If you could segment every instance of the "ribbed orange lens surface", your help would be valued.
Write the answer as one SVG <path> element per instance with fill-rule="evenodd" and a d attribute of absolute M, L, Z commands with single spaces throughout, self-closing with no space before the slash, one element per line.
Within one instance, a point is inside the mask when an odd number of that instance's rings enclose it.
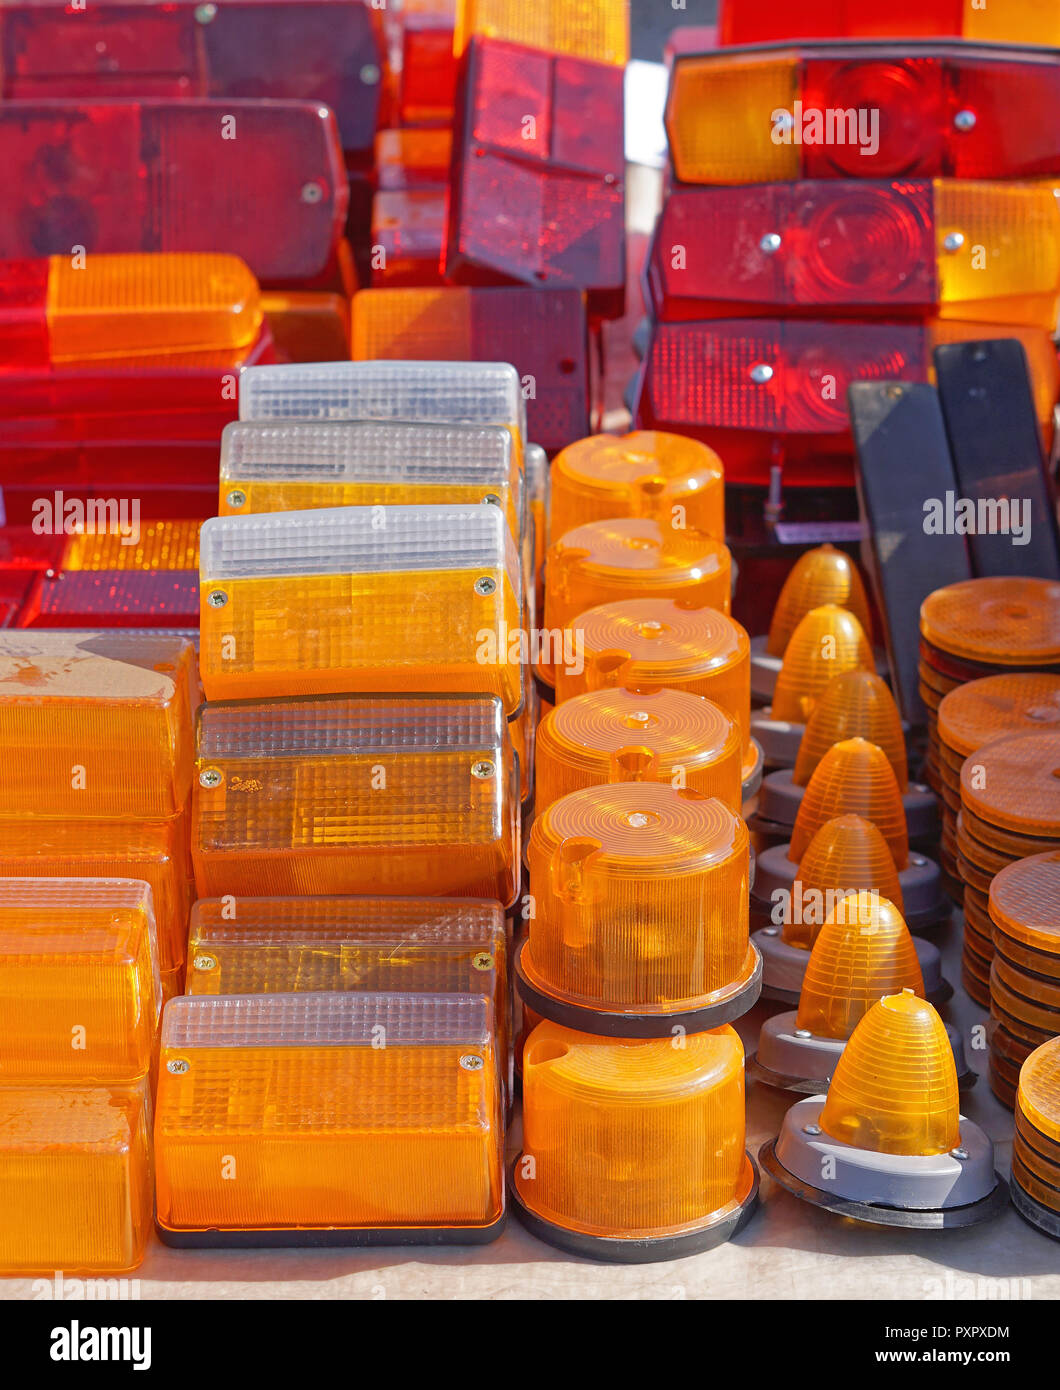
<path fill-rule="evenodd" d="M 686 1037 L 676 1049 L 671 1039 L 619 1040 L 594 1037 L 544 1021 L 528 1037 L 523 1057 L 524 1149 L 513 1171 L 519 1196 L 533 1212 L 556 1224 L 592 1235 L 646 1237 L 673 1234 L 725 1217 L 750 1191 L 750 1168 L 745 1155 L 743 1046 L 730 1026 Z"/>
<path fill-rule="evenodd" d="M 6 632 L 0 635 L 0 804 L 6 817 L 169 817 L 180 810 L 188 798 L 193 773 L 192 702 L 197 702 L 194 647 L 186 639 L 143 633 Z M 6 851 L 0 836 L 0 856 Z"/>
<path fill-rule="evenodd" d="M 483 1226 L 499 1218 L 503 1204 L 498 1075 L 490 1005 L 485 998 L 459 994 L 321 994 L 228 996 L 171 1000 L 165 1012 L 155 1122 L 158 1219 L 167 1228 L 237 1230 L 262 1228 Z"/>
<path fill-rule="evenodd" d="M 5 1082 L 29 1079 L 123 1083 L 141 1079 L 148 1073 L 160 1007 L 160 991 L 154 918 L 148 885 L 127 880 L 14 878 L 0 880 L 0 1072 Z"/>
<path fill-rule="evenodd" d="M 1010 577 L 988 577 L 963 581 L 935 591 L 921 605 L 920 632 L 926 640 L 943 651 L 970 660 L 999 665 L 1048 665 L 1060 661 L 1060 584 L 1042 579 Z"/>
<path fill-rule="evenodd" d="M 795 630 L 808 613 L 819 606 L 834 605 L 844 608 L 855 616 L 867 637 L 871 632 L 871 621 L 868 602 L 861 576 L 854 561 L 844 553 L 827 544 L 804 553 L 794 565 L 786 580 L 776 603 L 768 637 L 767 650 L 770 655 L 782 657 Z"/>
<path fill-rule="evenodd" d="M 944 696 L 938 707 L 938 736 L 943 745 L 963 758 L 994 738 L 1010 732 L 1060 729 L 1060 676 L 1046 673 L 1006 673 L 965 683 Z"/>
<path fill-rule="evenodd" d="M 898 872 L 888 845 L 876 825 L 856 815 L 845 815 L 826 822 L 815 834 L 801 859 L 793 893 L 799 894 L 802 921 L 786 921 L 783 928 L 784 939 L 793 945 L 812 946 L 827 915 L 827 904 L 851 892 L 874 891 L 902 912 L 903 904 Z"/>
<path fill-rule="evenodd" d="M 1001 935 L 1036 950 L 1057 955 L 1060 967 L 1060 850 L 1021 859 L 1003 868 L 991 882 L 989 898 L 990 917 Z"/>
<path fill-rule="evenodd" d="M 960 1141 L 957 1074 L 953 1051 L 944 1026 L 934 1007 L 907 990 L 875 1002 L 853 1033 L 837 1064 L 820 1118 L 821 1129 L 833 1138 L 865 1150 L 892 1154 L 929 1156 L 945 1153 L 957 1147 Z"/>
<path fill-rule="evenodd" d="M 684 183 L 735 184 L 794 180 L 798 174 L 800 153 L 797 145 L 778 143 L 771 138 L 772 127 L 761 113 L 793 109 L 799 82 L 795 58 L 740 54 L 738 60 L 721 71 L 716 59 L 685 58 L 674 66 L 666 112 L 666 124 L 675 176 Z"/>
<path fill-rule="evenodd" d="M 5 1214 L 0 1226 L 0 1271 L 10 1274 L 57 1271 L 121 1274 L 141 1264 L 151 1220 L 152 1192 L 149 1141 L 150 1094 L 145 1081 L 131 1086 L 22 1084 L 0 1086 L 0 1185 L 5 1195 Z"/>
<path fill-rule="evenodd" d="M 789 849 L 789 858 L 799 863 L 819 829 L 828 821 L 842 815 L 858 815 L 872 822 L 880 831 L 887 843 L 899 872 L 908 864 L 908 834 L 902 797 L 891 765 L 882 749 L 864 739 L 854 738 L 834 745 L 824 756 L 811 777 L 798 810 Z"/>
<path fill-rule="evenodd" d="M 798 750 L 793 776 L 795 785 L 805 786 L 824 755 L 836 743 L 854 737 L 864 737 L 882 749 L 890 762 L 900 789 L 904 793 L 908 783 L 907 755 L 900 716 L 892 694 L 886 684 L 875 672 L 859 669 L 838 674 L 831 679 L 813 708 Z"/>
<path fill-rule="evenodd" d="M 177 816 L 164 821 L 52 820 L 11 819 L 4 823 L 0 837 L 0 879 L 20 878 L 75 879 L 94 878 L 146 881 L 151 890 L 157 933 L 160 967 L 164 972 L 178 968 L 184 961 L 189 903 L 189 850 L 187 816 Z"/>
<path fill-rule="evenodd" d="M 514 896 L 518 848 L 518 793 L 512 747 L 500 702 L 485 696 L 392 697 L 350 696 L 251 702 L 211 702 L 200 710 L 192 846 L 198 892 L 204 896 L 394 892 L 446 896 L 487 896 L 508 904 Z"/>
<path fill-rule="evenodd" d="M 584 787 L 627 781 L 661 782 L 678 789 L 686 786 L 707 796 L 716 796 L 737 813 L 741 807 L 742 755 L 740 732 L 734 720 L 716 705 L 696 695 L 668 689 L 639 693 L 618 689 L 586 693 L 559 704 L 541 721 L 536 734 L 536 809 L 538 813 L 561 796 Z"/>
<path fill-rule="evenodd" d="M 62 562 L 63 570 L 196 570 L 199 564 L 199 521 L 178 519 L 140 522 L 138 535 L 124 534 L 116 527 L 108 531 L 73 536 L 68 543 Z"/>
<path fill-rule="evenodd" d="M 1023 1064 L 1019 1077 L 1018 1106 L 1022 1114 L 1033 1128 L 1051 1140 L 1060 1143 L 1060 1038 L 1055 1038 L 1036 1049 Z"/>
<path fill-rule="evenodd" d="M 558 667 L 556 691 L 558 702 L 586 691 L 618 686 L 641 691 L 666 686 L 709 698 L 738 721 L 745 751 L 749 741 L 750 684 L 749 639 L 743 627 L 716 609 L 689 599 L 640 598 L 599 605 L 582 613 L 574 627 L 583 640 L 584 660 L 580 671 Z"/>
<path fill-rule="evenodd" d="M 255 342 L 263 318 L 257 282 L 245 264 L 236 256 L 213 254 L 92 254 L 76 268 L 70 256 L 49 257 L 47 308 L 51 361 L 58 362 L 145 355 L 170 355 L 184 352 L 243 347 Z"/>
<path fill-rule="evenodd" d="M 743 821 L 719 801 L 652 783 L 632 783 L 576 791 L 549 806 L 534 822 L 529 849 L 531 882 L 536 908 L 522 965 L 533 984 L 555 997 L 589 1008 L 667 1012 L 706 1005 L 744 985 L 754 970 L 754 955 L 748 941 L 749 836 Z"/>
<path fill-rule="evenodd" d="M 630 598 L 654 597 L 665 598 L 696 597 L 727 614 L 731 597 L 730 555 L 724 544 L 690 528 L 682 530 L 661 527 L 655 520 L 622 519 L 590 523 L 573 529 L 553 543 L 547 555 L 545 619 L 548 628 L 571 626 L 574 618 L 597 605 Z"/>
<path fill-rule="evenodd" d="M 620 436 L 601 434 L 577 441 L 559 452 L 552 466 L 551 534 L 556 540 L 574 527 L 590 522 L 630 516 L 655 519 L 663 526 L 691 526 L 724 541 L 724 473 L 719 455 L 698 441 L 662 432 L 642 431 Z"/>
<path fill-rule="evenodd" d="M 797 1015 L 797 1026 L 821 1037 L 848 1038 L 860 1020 L 882 995 L 907 988 L 922 996 L 924 985 L 913 941 L 902 916 L 893 903 L 873 892 L 860 892 L 841 899 L 830 912 L 817 937 L 806 968 Z"/>
<path fill-rule="evenodd" d="M 627 0 L 542 0 L 529 7 L 520 0 L 457 0 L 454 49 L 459 56 L 473 37 L 498 38 L 551 52 L 623 66 L 629 59 L 629 13 Z"/>
<path fill-rule="evenodd" d="M 1060 730 L 1050 733 L 1019 732 L 996 739 L 966 758 L 961 774 L 961 799 L 981 820 L 1021 834 L 1060 837 L 1060 734 Z"/>
<path fill-rule="evenodd" d="M 787 646 L 775 687 L 771 709 L 772 719 L 804 724 L 831 680 L 846 670 L 874 670 L 874 659 L 863 629 L 853 614 L 835 605 L 826 605 L 810 611 L 800 622 Z"/>

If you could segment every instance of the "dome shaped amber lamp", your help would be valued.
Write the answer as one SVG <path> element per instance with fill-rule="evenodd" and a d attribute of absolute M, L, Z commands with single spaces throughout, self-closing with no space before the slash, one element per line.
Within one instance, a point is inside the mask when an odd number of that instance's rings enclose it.
<path fill-rule="evenodd" d="M 837 1064 L 827 1093 L 799 1101 L 787 1112 L 779 1136 L 762 1147 L 758 1159 L 775 1182 L 800 1199 L 845 1217 L 872 1224 L 929 1229 L 949 1229 L 974 1225 L 998 1215 L 1008 1204 L 1008 1187 L 994 1169 L 993 1144 L 981 1128 L 959 1113 L 957 1073 L 949 1035 L 934 1008 L 908 988 L 875 1002 L 855 1028 Z"/>
<path fill-rule="evenodd" d="M 873 654 L 863 628 L 855 615 L 833 603 L 813 609 L 799 623 L 789 642 L 777 680 L 770 705 L 752 716 L 751 732 L 763 747 L 767 767 L 790 767 L 795 763 L 808 720 L 834 678 L 848 671 L 860 670 L 875 672 Z"/>
<path fill-rule="evenodd" d="M 671 1039 L 601 1038 L 544 1020 L 529 1034 L 523 1056 L 523 1149 L 509 1169 L 509 1198 L 520 1220 L 539 1239 L 577 1255 L 614 1262 L 639 1263 L 670 1259 L 707 1250 L 731 1238 L 749 1219 L 757 1197 L 758 1170 L 745 1149 L 745 1103 L 742 1043 L 728 1025 L 687 1037 L 678 1049 Z"/>
<path fill-rule="evenodd" d="M 749 839 L 745 822 L 720 800 L 654 782 L 628 782 L 575 790 L 551 804 L 534 821 L 528 852 L 531 887 L 537 910 L 515 962 L 517 985 L 524 1003 L 543 1018 L 593 1034 L 623 1037 L 672 1037 L 675 1026 L 697 1033 L 741 1017 L 759 997 L 762 963 L 748 936 Z"/>
<path fill-rule="evenodd" d="M 748 1068 L 758 1080 L 780 1088 L 812 1094 L 824 1090 L 855 1027 L 881 996 L 908 989 L 919 997 L 941 1002 L 954 992 L 942 976 L 940 952 L 933 944 L 913 939 L 897 906 L 873 890 L 845 894 L 831 907 L 810 951 L 789 946 L 777 937 L 762 950 L 765 973 L 781 974 L 788 998 L 801 977 L 796 1010 L 771 1017 L 762 1025 L 757 1053 Z M 973 1084 L 974 1076 L 966 1064 L 960 1036 L 955 1030 L 946 1032 L 964 1085 Z"/>
<path fill-rule="evenodd" d="M 828 543 L 803 554 L 790 571 L 776 603 L 768 635 L 753 637 L 751 643 L 752 691 L 757 700 L 767 703 L 771 700 L 781 664 L 793 634 L 801 621 L 814 609 L 827 605 L 838 605 L 853 614 L 868 637 L 872 631 L 869 603 L 861 576 L 855 562 L 847 555 Z"/>

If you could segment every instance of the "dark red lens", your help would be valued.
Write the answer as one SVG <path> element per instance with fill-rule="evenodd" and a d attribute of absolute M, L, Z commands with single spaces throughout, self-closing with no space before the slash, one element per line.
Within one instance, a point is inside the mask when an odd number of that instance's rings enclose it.
<path fill-rule="evenodd" d="M 929 37 L 961 34 L 964 0 L 867 0 L 800 0 L 797 5 L 768 4 L 758 0 L 721 0 L 719 20 L 720 41 L 725 44 L 749 44 L 799 38 Z"/>
<path fill-rule="evenodd" d="M 80 628 L 97 626 L 110 627 L 158 627 L 197 628 L 199 615 L 199 578 L 198 571 L 130 570 L 70 570 L 38 577 L 17 621 L 18 627 Z"/>
<path fill-rule="evenodd" d="M 446 124 L 452 122 L 457 82 L 458 63 L 453 50 L 453 24 L 446 25 L 440 16 L 409 14 L 404 21 L 400 108 L 402 124 L 411 125 Z"/>

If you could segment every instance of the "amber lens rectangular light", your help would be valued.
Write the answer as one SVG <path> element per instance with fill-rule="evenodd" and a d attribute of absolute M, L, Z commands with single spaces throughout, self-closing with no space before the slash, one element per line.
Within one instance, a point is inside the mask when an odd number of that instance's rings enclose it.
<path fill-rule="evenodd" d="M 158 1222 L 163 1239 L 175 1244 L 384 1243 L 449 1235 L 471 1241 L 491 1238 L 503 1217 L 503 1130 L 492 1006 L 482 995 L 318 993 L 175 998 L 165 1009 L 155 1127 Z"/>
<path fill-rule="evenodd" d="M 187 801 L 193 772 L 192 707 L 196 684 L 194 646 L 185 638 L 144 633 L 8 632 L 0 634 L 0 808 L 4 817 L 165 817 L 178 813 Z M 0 834 L 0 858 L 6 851 Z"/>
<path fill-rule="evenodd" d="M 521 627 L 521 562 L 502 508 L 477 504 L 343 507 L 209 519 L 202 528 L 200 573 L 201 613 L 200 668 L 208 700 L 343 692 L 474 691 L 498 695 L 511 716 L 521 704 L 519 667 L 509 660 L 508 635 Z"/>
<path fill-rule="evenodd" d="M 146 1077 L 149 1069 L 160 1008 L 160 983 L 153 907 L 148 884 L 129 880 L 12 878 L 0 881 L 0 1075 L 7 1081 L 28 1079 L 122 1083 Z"/>
<path fill-rule="evenodd" d="M 193 805 L 192 849 L 199 896 L 367 893 L 487 897 L 506 905 L 514 901 L 518 863 L 518 774 L 501 702 L 488 696 L 344 696 L 245 702 L 211 702 L 200 709 L 198 736 L 198 778 Z"/>

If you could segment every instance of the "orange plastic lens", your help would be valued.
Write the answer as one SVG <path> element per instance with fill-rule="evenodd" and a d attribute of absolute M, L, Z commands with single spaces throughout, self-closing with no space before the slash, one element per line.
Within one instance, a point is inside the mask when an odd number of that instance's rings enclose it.
<path fill-rule="evenodd" d="M 412 185 L 414 174 L 416 183 L 444 184 L 448 181 L 452 144 L 452 131 L 446 128 L 430 129 L 412 127 L 380 130 L 375 140 L 375 167 L 379 189 L 404 188 Z"/>
<path fill-rule="evenodd" d="M 141 1264 L 151 1220 L 152 1194 L 149 1141 L 150 1097 L 146 1081 L 130 1086 L 0 1085 L 0 1186 L 5 1194 L 5 1215 L 0 1227 L 0 1271 L 6 1274 L 61 1271 L 121 1274 Z"/>
<path fill-rule="evenodd" d="M 169 1229 L 261 1229 L 471 1227 L 491 1225 L 503 1211 L 502 1133 L 496 1049 L 490 1001 L 470 994 L 323 994 L 232 995 L 173 999 L 165 1010 L 155 1122 L 158 1220 Z"/>
<path fill-rule="evenodd" d="M 931 1005 L 907 990 L 876 1002 L 855 1029 L 837 1064 L 820 1117 L 820 1128 L 829 1136 L 858 1148 L 882 1153 L 928 1156 L 947 1153 L 960 1143 L 957 1075 L 953 1051 L 942 1021 Z"/>
<path fill-rule="evenodd" d="M 271 290 L 262 295 L 262 307 L 280 359 L 292 362 L 322 362 L 347 359 L 350 355 L 350 302 L 342 295 L 313 291 Z"/>
<path fill-rule="evenodd" d="M 595 1037 L 544 1021 L 529 1036 L 523 1054 L 524 1148 L 514 1167 L 516 1190 L 529 1209 L 555 1224 L 590 1235 L 640 1238 L 680 1233 L 725 1218 L 749 1194 L 752 1174 L 745 1153 L 743 1046 L 730 1026 L 686 1037 L 676 1049 L 671 1039 L 625 1040 Z"/>
<path fill-rule="evenodd" d="M 187 801 L 192 777 L 192 705 L 198 701 L 194 648 L 189 640 L 160 634 L 111 632 L 75 635 L 59 631 L 7 632 L 0 639 L 0 803 L 5 817 L 165 817 L 179 812 Z M 0 835 L 0 858 L 6 848 Z"/>
<path fill-rule="evenodd" d="M 1054 1038 L 1036 1049 L 1024 1062 L 1020 1072 L 1018 1096 L 1018 1108 L 1029 1124 L 1048 1139 L 1060 1143 L 1060 1038 Z"/>
<path fill-rule="evenodd" d="M 810 611 L 799 623 L 786 648 L 772 699 L 771 716 L 774 720 L 805 724 L 821 695 L 834 677 L 851 670 L 875 671 L 874 658 L 862 626 L 850 612 L 836 605 L 825 605 Z"/>
<path fill-rule="evenodd" d="M 998 873 L 991 882 L 989 897 L 989 916 L 997 929 L 999 945 L 1006 937 L 1033 949 L 1055 955 L 1060 969 L 1060 850 L 1025 858 L 1009 864 Z"/>
<path fill-rule="evenodd" d="M 798 810 L 789 849 L 789 858 L 797 863 L 801 860 L 814 836 L 825 823 L 839 816 L 851 814 L 864 817 L 877 827 L 886 841 L 899 872 L 908 865 L 908 834 L 902 797 L 892 767 L 883 750 L 859 737 L 836 744 L 824 755 L 810 779 Z"/>
<path fill-rule="evenodd" d="M 187 995 L 206 995 L 353 991 L 373 992 L 485 994 L 493 1000 L 501 1057 L 506 1056 L 509 1002 L 504 912 L 499 903 L 480 899 L 453 899 L 319 896 L 299 898 L 200 899 L 192 908 L 188 955 Z"/>
<path fill-rule="evenodd" d="M 518 784 L 508 728 L 499 701 L 486 696 L 350 697 L 209 703 L 199 711 L 198 774 L 193 807 L 192 847 L 198 890 L 201 896 L 354 893 L 387 893 L 489 897 L 507 905 L 514 899 L 518 857 Z"/>
<path fill-rule="evenodd" d="M 1048 6 L 1042 7 L 1037 0 L 1008 0 L 1002 9 L 965 0 L 963 19 L 963 34 L 965 38 L 981 42 L 1015 43 L 1060 47 L 1060 16 Z"/>
<path fill-rule="evenodd" d="M 900 791 L 904 793 L 908 784 L 907 756 L 901 720 L 894 698 L 886 684 L 875 672 L 859 669 L 838 674 L 831 679 L 813 708 L 800 743 L 793 773 L 794 785 L 805 786 L 826 752 L 836 743 L 855 737 L 865 738 L 883 750 L 892 766 Z"/>
<path fill-rule="evenodd" d="M 0 835 L 0 879 L 121 879 L 147 882 L 151 890 L 156 925 L 160 968 L 167 972 L 182 966 L 186 944 L 189 903 L 188 822 L 183 814 L 164 821 L 74 820 L 50 820 L 12 819 L 5 822 Z"/>
<path fill-rule="evenodd" d="M 644 693 L 606 689 L 577 696 L 555 707 L 538 725 L 536 740 L 536 809 L 538 814 L 560 797 L 581 788 L 628 781 L 649 781 L 690 788 L 706 796 L 716 796 L 738 814 L 742 803 L 742 750 L 739 728 L 730 716 L 713 703 L 688 692 L 665 689 Z"/>
<path fill-rule="evenodd" d="M 546 562 L 545 623 L 551 629 L 576 626 L 572 620 L 594 606 L 631 598 L 692 598 L 728 614 L 731 600 L 731 568 L 729 551 L 724 544 L 692 529 L 663 528 L 653 520 L 620 519 L 586 524 L 566 533 L 551 545 Z"/>
<path fill-rule="evenodd" d="M 798 173 L 800 154 L 798 146 L 774 141 L 772 123 L 762 115 L 779 110 L 791 111 L 799 90 L 795 58 L 762 58 L 736 50 L 736 56 L 723 66 L 713 59 L 685 58 L 674 64 L 666 113 L 666 125 L 675 177 L 685 183 L 736 184 L 795 180 Z"/>
<path fill-rule="evenodd" d="M 783 657 L 795 629 L 812 610 L 827 605 L 836 605 L 853 614 L 867 636 L 872 631 L 867 597 L 859 570 L 851 558 L 828 543 L 803 554 L 790 571 L 775 606 L 766 649 L 771 656 Z"/>
<path fill-rule="evenodd" d="M 209 519 L 203 526 L 200 571 L 202 680 L 209 700 L 358 691 L 480 691 L 501 696 L 510 715 L 521 703 L 520 669 L 509 657 L 509 635 L 520 632 L 521 563 L 501 508 L 477 505 L 345 507 Z"/>
<path fill-rule="evenodd" d="M 161 1006 L 154 914 L 147 884 L 117 880 L 0 879 L 0 1072 L 5 1082 L 37 1079 L 70 1082 L 128 1083 L 147 1076 Z"/>
<path fill-rule="evenodd" d="M 262 314 L 257 281 L 238 256 L 190 253 L 102 254 L 92 253 L 76 266 L 72 257 L 60 254 L 49 258 L 47 315 L 52 363 L 130 356 L 138 357 L 245 347 L 255 342 L 261 326 Z"/>
<path fill-rule="evenodd" d="M 829 912 L 813 946 L 806 969 L 797 1014 L 797 1026 L 821 1037 L 848 1039 L 861 1019 L 883 994 L 909 989 L 922 997 L 924 989 L 922 975 L 913 940 L 898 908 L 874 891 L 862 891 L 842 898 Z"/>
<path fill-rule="evenodd" d="M 662 1014 L 709 1005 L 739 992 L 755 971 L 755 953 L 748 940 L 749 841 L 744 821 L 719 801 L 654 783 L 628 783 L 576 791 L 555 802 L 534 820 L 529 847 L 529 866 L 536 908 L 521 965 L 533 985 L 551 996 L 587 1008 Z"/>
<path fill-rule="evenodd" d="M 724 540 L 724 473 L 719 455 L 697 440 L 662 432 L 642 431 L 620 436 L 603 434 L 576 441 L 557 454 L 552 466 L 551 536 L 557 539 L 581 524 L 621 517 L 652 518 L 664 526 L 691 526 L 719 540 Z"/>
<path fill-rule="evenodd" d="M 963 759 L 992 739 L 1009 732 L 1060 727 L 1060 674 L 1029 673 L 1005 673 L 967 682 L 944 696 L 938 706 L 938 737 L 943 746 Z"/>
<path fill-rule="evenodd" d="M 574 627 L 583 642 L 584 659 L 579 671 L 560 665 L 557 669 L 556 695 L 558 703 L 586 691 L 617 687 L 646 691 L 663 687 L 687 691 L 711 699 L 738 722 L 745 753 L 749 743 L 750 684 L 749 641 L 744 628 L 716 609 L 693 599 L 643 598 L 600 605 L 582 613 Z"/>
<path fill-rule="evenodd" d="M 812 946 L 826 917 L 829 904 L 850 893 L 865 890 L 874 891 L 902 912 L 903 902 L 898 872 L 886 841 L 873 823 L 856 815 L 843 815 L 827 822 L 817 831 L 800 860 L 798 874 L 793 889 L 793 906 L 798 903 L 799 913 L 790 913 L 783 927 L 783 937 L 789 944 L 807 947 Z"/>
<path fill-rule="evenodd" d="M 961 774 L 961 799 L 980 820 L 1023 834 L 1060 838 L 1060 730 L 1048 733 L 1020 732 L 993 740 L 966 759 Z"/>
<path fill-rule="evenodd" d="M 521 0 L 457 0 L 454 52 L 461 55 L 472 37 L 498 38 L 541 50 L 623 66 L 629 60 L 629 21 L 628 0 L 540 0 L 529 6 Z"/>
<path fill-rule="evenodd" d="M 1049 665 L 1060 661 L 1060 584 L 1042 579 L 1010 577 L 969 579 L 934 591 L 921 605 L 920 632 L 928 642 L 949 654 L 985 664 L 1019 666 Z"/>
<path fill-rule="evenodd" d="M 116 521 L 105 530 L 76 535 L 68 543 L 62 566 L 64 570 L 196 570 L 199 564 L 199 522 L 192 520 L 161 520 L 140 522 L 138 536 L 123 534 Z"/>

